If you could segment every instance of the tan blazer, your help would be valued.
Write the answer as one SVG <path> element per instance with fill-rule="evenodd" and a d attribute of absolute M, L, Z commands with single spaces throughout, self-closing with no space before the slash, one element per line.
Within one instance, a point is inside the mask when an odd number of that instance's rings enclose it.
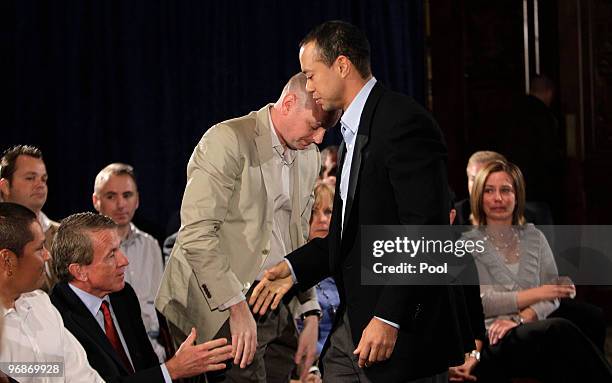
<path fill-rule="evenodd" d="M 266 191 L 274 181 L 271 172 L 273 153 L 269 115 L 270 104 L 256 112 L 217 124 L 206 132 L 193 152 L 187 167 L 187 183 L 181 207 L 181 227 L 163 276 L 155 307 L 173 324 L 187 335 L 194 326 L 198 332 L 198 342 L 211 340 L 229 317 L 229 310 L 221 311 L 217 308 L 241 293 L 246 293 L 259 273 L 269 253 L 273 218 L 273 199 Z M 293 188 L 290 233 L 293 250 L 304 244 L 307 238 L 309 221 L 314 198 L 313 191 L 320 166 L 319 151 L 314 144 L 305 150 L 298 151 L 291 174 Z M 312 289 L 300 296 L 301 312 L 319 307 L 315 291 Z M 294 302 L 292 313 L 296 315 Z"/>

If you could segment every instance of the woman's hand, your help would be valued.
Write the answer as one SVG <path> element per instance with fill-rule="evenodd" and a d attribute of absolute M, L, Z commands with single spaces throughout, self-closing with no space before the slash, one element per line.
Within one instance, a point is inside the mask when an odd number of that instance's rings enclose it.
<path fill-rule="evenodd" d="M 543 285 L 535 289 L 538 291 L 542 301 L 543 300 L 550 300 L 564 298 L 569 298 L 575 294 L 575 286 L 571 285 Z"/>
<path fill-rule="evenodd" d="M 508 333 L 512 329 L 518 325 L 517 323 L 511 320 L 503 319 L 498 319 L 489 327 L 488 334 L 490 344 L 494 345 Z"/>

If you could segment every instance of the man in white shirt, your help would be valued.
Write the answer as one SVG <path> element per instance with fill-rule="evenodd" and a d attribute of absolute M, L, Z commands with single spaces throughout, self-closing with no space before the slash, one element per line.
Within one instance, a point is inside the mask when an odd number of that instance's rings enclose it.
<path fill-rule="evenodd" d="M 49 253 L 44 246 L 45 238 L 41 226 L 33 212 L 18 204 L 0 202 L 0 296 L 4 326 L 3 337 L 0 348 L 0 365 L 4 373 L 21 382 L 104 382 L 97 372 L 90 367 L 84 349 L 70 332 L 65 329 L 61 316 L 51 303 L 47 294 L 37 289 L 42 285 L 45 275 L 45 263 L 49 258 Z M 51 373 L 46 375 L 41 372 L 42 366 L 51 368 Z M 27 372 L 28 367 L 34 368 L 39 365 L 38 372 Z M 19 373 L 25 366 L 26 372 Z"/>
<path fill-rule="evenodd" d="M 26 207 L 35 213 L 45 235 L 45 248 L 50 249 L 59 224 L 49 219 L 41 210 L 46 202 L 48 193 L 47 182 L 48 177 L 42 153 L 37 147 L 25 145 L 18 145 L 5 150 L 0 160 L 0 196 L 2 201 L 16 203 Z M 54 278 L 51 274 L 50 259 L 47 263 L 45 271 L 46 275 L 42 288 L 49 293 L 53 286 Z"/>
<path fill-rule="evenodd" d="M 135 174 L 132 166 L 121 163 L 112 163 L 101 170 L 95 178 L 94 191 L 92 197 L 93 205 L 98 212 L 111 218 L 118 226 L 117 230 L 121 241 L 120 248 L 130 262 L 126 270 L 125 279 L 133 288 L 140 304 L 142 319 L 149 339 L 160 362 L 165 360 L 165 349 L 158 341 L 160 326 L 154 303 L 163 272 L 163 267 L 161 250 L 157 240 L 150 235 L 138 229 L 132 222 L 135 213 L 139 205 L 139 194 Z"/>

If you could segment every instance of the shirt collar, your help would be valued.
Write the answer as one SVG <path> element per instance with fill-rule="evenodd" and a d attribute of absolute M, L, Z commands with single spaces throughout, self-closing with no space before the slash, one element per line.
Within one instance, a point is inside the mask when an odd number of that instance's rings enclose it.
<path fill-rule="evenodd" d="M 347 109 L 342 116 L 341 123 L 344 128 L 349 130 L 353 135 L 357 134 L 358 129 L 362 112 L 368 97 L 377 80 L 373 76 L 361 89 L 352 101 Z"/>
<path fill-rule="evenodd" d="M 37 294 L 44 293 L 40 290 L 35 290 L 33 291 L 21 294 L 17 300 L 15 301 L 14 308 L 4 308 L 0 303 L 0 308 L 3 312 L 3 316 L 5 317 L 14 311 L 18 315 L 22 317 L 33 308 L 32 303 L 29 298 L 35 297 Z"/>
<path fill-rule="evenodd" d="M 46 232 L 49 228 L 51 225 L 51 220 L 41 211 L 39 215 L 39 221 L 43 230 L 43 232 Z"/>
<path fill-rule="evenodd" d="M 130 224 L 130 228 L 126 237 L 121 243 L 122 244 L 128 244 L 136 240 L 136 238 L 140 235 L 140 231 L 131 221 Z"/>
<path fill-rule="evenodd" d="M 89 293 L 84 291 L 70 283 L 68 285 L 76 295 L 77 295 L 94 317 L 96 316 L 100 309 L 103 300 L 108 302 L 109 300 L 108 295 L 103 298 L 100 298 Z"/>

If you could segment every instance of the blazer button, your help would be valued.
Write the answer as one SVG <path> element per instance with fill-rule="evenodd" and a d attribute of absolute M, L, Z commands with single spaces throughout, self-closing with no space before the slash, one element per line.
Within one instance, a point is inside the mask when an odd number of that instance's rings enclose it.
<path fill-rule="evenodd" d="M 264 249 L 262 252 L 263 255 L 267 255 L 269 254 L 269 250 L 268 249 Z"/>
<path fill-rule="evenodd" d="M 244 284 L 244 289 L 248 290 L 251 286 L 251 284 L 252 283 L 248 282 Z"/>

